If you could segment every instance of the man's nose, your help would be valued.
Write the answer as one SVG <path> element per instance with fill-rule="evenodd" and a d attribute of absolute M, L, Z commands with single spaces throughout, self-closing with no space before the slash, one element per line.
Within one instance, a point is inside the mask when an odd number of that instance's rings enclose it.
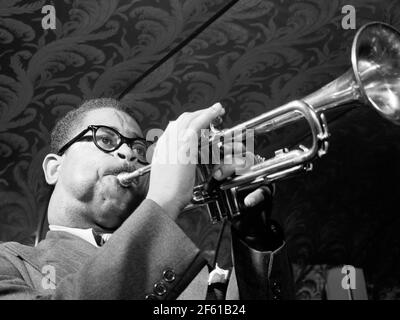
<path fill-rule="evenodd" d="M 118 158 L 129 161 L 134 161 L 137 157 L 136 152 L 131 148 L 126 144 L 128 143 L 124 143 L 115 151 Z"/>

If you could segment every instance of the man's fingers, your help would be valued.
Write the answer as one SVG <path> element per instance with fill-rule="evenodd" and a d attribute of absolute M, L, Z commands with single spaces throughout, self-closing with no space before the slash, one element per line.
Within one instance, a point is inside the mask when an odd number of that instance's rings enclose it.
<path fill-rule="evenodd" d="M 236 171 L 236 170 L 245 168 L 246 164 L 246 159 L 241 157 L 236 157 L 236 158 L 231 155 L 226 155 L 223 160 L 221 164 L 214 166 L 213 171 L 213 177 L 217 180 L 222 180 L 233 175 Z"/>
<path fill-rule="evenodd" d="M 209 128 L 211 122 L 219 116 L 221 116 L 226 112 L 220 103 L 216 103 L 208 108 L 203 109 L 192 112 L 185 112 L 180 115 L 176 121 L 179 134 L 179 141 L 189 141 L 193 142 L 198 140 L 201 129 Z"/>
<path fill-rule="evenodd" d="M 250 152 L 246 152 L 243 154 L 239 153 L 239 155 L 231 154 L 226 154 L 224 158 L 222 159 L 220 164 L 213 166 L 213 177 L 218 180 L 222 180 L 234 174 L 239 175 L 247 172 L 248 168 L 254 164 L 254 154 Z"/>
<path fill-rule="evenodd" d="M 214 105 L 206 109 L 200 110 L 200 112 L 195 112 L 192 117 L 187 129 L 190 129 L 197 133 L 202 129 L 204 128 L 208 128 L 210 124 L 213 120 L 219 116 L 221 116 L 226 112 L 220 103 L 215 103 Z"/>
<path fill-rule="evenodd" d="M 264 201 L 265 197 L 267 192 L 270 193 L 269 189 L 261 187 L 262 188 L 259 188 L 247 195 L 244 200 L 244 203 L 246 207 L 253 207 L 258 204 Z"/>

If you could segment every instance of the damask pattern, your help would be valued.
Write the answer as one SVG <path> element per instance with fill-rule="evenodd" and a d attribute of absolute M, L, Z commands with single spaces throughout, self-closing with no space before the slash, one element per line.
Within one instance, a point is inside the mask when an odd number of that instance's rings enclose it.
<path fill-rule="evenodd" d="M 0 2 L 0 190 L 0 241 L 13 240 L 31 244 L 41 215 L 45 213 L 49 190 L 42 179 L 41 162 L 48 149 L 49 133 L 56 119 L 85 99 L 93 97 L 118 97 L 131 83 L 136 84 L 123 99 L 132 105 L 143 128 L 163 128 L 183 112 L 199 109 L 220 100 L 227 110 L 224 123 L 229 127 L 314 91 L 343 73 L 350 65 L 350 45 L 356 30 L 342 30 L 342 6 L 351 4 L 356 8 L 357 27 L 374 20 L 385 21 L 400 29 L 400 6 L 396 0 L 294 0 L 244 0 L 240 1 L 206 0 L 53 0 L 57 13 L 57 29 L 44 31 L 41 27 L 41 8 L 52 1 L 7 0 Z M 373 111 L 360 108 L 331 121 L 331 147 L 328 155 L 316 164 L 314 172 L 278 184 L 273 215 L 284 224 L 292 261 L 303 271 L 310 265 L 353 264 L 363 269 L 368 282 L 373 284 L 372 298 L 397 297 L 388 293 L 400 282 L 400 246 L 398 232 L 397 204 L 400 150 L 397 143 L 400 135 L 399 129 L 379 118 Z M 266 156 L 281 146 L 297 144 L 303 133 L 302 127 L 296 125 L 259 139 L 257 152 Z M 209 227 L 205 216 L 202 224 L 194 224 L 189 213 L 182 220 L 182 224 L 193 239 L 207 250 L 211 259 L 219 227 Z M 142 79 L 144 74 L 229 4 L 233 4 L 229 9 L 175 54 Z M 227 261 L 228 249 L 224 245 L 221 252 L 223 261 Z M 228 231 L 223 238 L 229 240 Z"/>

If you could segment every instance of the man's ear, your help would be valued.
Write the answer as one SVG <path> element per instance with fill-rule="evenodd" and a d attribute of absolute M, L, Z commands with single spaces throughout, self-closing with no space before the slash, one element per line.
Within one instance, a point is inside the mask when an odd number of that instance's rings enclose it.
<path fill-rule="evenodd" d="M 49 185 L 55 185 L 58 179 L 59 175 L 59 169 L 62 162 L 62 157 L 52 153 L 46 156 L 42 164 L 42 166 L 44 173 L 46 181 Z"/>

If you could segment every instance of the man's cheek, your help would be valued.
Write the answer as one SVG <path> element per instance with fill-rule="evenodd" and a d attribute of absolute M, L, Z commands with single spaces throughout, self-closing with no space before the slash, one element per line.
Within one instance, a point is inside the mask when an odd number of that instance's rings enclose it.
<path fill-rule="evenodd" d="M 94 169 L 87 166 L 85 166 L 78 168 L 71 168 L 71 170 L 67 170 L 62 177 L 66 185 L 79 199 L 90 198 L 92 197 L 93 190 L 98 178 L 96 171 Z"/>
<path fill-rule="evenodd" d="M 101 177 L 97 183 L 95 191 L 100 195 L 104 197 L 105 198 L 113 198 L 111 199 L 117 198 L 122 195 L 121 188 L 122 188 L 117 182 L 115 177 L 110 175 L 106 175 L 108 176 Z"/>

